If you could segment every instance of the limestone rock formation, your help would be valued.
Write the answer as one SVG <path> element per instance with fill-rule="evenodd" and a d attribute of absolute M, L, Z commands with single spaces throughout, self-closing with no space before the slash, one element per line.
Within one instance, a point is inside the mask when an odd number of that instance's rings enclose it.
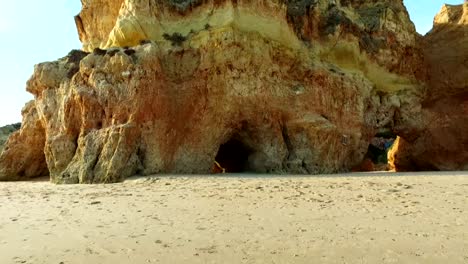
<path fill-rule="evenodd" d="M 434 19 L 434 28 L 424 37 L 424 52 L 429 73 L 427 94 L 422 107 L 424 129 L 419 133 L 415 133 L 412 138 L 401 140 L 391 158 L 394 162 L 394 167 L 399 170 L 468 170 L 468 3 L 461 5 L 444 5 L 441 11 Z"/>
<path fill-rule="evenodd" d="M 75 19 L 84 51 L 73 51 L 62 59 L 37 65 L 26 89 L 36 98 L 25 108 L 22 128 L 9 141 L 0 159 L 0 180 L 23 179 L 49 173 L 52 181 L 58 183 L 87 183 L 116 182 L 134 174 L 177 173 L 209 173 L 218 165 L 229 172 L 286 173 L 329 173 L 347 171 L 363 162 L 371 139 L 378 131 L 389 130 L 408 139 L 422 130 L 421 101 L 427 76 L 420 39 L 401 1 L 371 0 L 89 0 L 83 2 L 83 10 Z"/>
<path fill-rule="evenodd" d="M 22 112 L 23 118 L 23 122 L 20 130 L 12 134 L 9 138 L 0 156 L 0 180 L 24 180 L 36 177 L 44 176 L 48 175 L 47 165 L 45 161 L 44 151 L 45 139 L 45 131 L 36 108 L 35 102 L 31 101 L 24 107 Z"/>
<path fill-rule="evenodd" d="M 21 125 L 21 123 L 17 123 L 17 124 L 8 125 L 3 127 L 0 127 L 0 153 L 2 152 L 4 145 L 6 142 L 9 136 L 14 132 L 20 129 Z"/>

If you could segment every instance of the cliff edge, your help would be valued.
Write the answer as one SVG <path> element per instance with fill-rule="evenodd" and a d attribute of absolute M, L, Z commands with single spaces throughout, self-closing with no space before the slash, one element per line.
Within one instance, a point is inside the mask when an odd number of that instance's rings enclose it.
<path fill-rule="evenodd" d="M 424 100 L 422 109 L 424 124 L 424 129 L 411 140 L 400 140 L 391 158 L 397 170 L 468 170 L 468 41 L 468 2 L 461 5 L 444 5 L 434 20 L 434 28 L 423 38 L 423 47 L 426 64 L 429 73 L 428 78 L 428 90 Z"/>
<path fill-rule="evenodd" d="M 4 144 L 5 144 L 9 136 L 16 131 L 20 129 L 21 125 L 22 124 L 18 123 L 16 124 L 9 125 L 1 127 L 0 128 L 0 154 L 3 150 Z"/>

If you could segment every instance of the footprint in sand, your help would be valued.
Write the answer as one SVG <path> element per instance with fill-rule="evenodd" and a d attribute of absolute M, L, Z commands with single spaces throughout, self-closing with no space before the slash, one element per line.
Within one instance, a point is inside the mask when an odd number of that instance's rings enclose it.
<path fill-rule="evenodd" d="M 206 248 L 196 248 L 197 251 L 202 251 L 204 253 L 212 254 L 217 253 L 217 247 L 214 245 Z"/>

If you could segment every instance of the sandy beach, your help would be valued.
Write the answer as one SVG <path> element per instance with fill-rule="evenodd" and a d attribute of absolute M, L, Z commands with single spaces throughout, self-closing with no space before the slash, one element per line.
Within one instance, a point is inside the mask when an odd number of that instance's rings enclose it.
<path fill-rule="evenodd" d="M 168 177 L 132 178 L 123 183 L 107 185 L 53 185 L 46 181 L 0 183 L 0 263 L 53 263 L 57 264 L 80 263 L 468 263 L 468 173 L 419 173 L 415 174 L 353 174 L 330 177 L 276 176 L 228 175 L 221 177 Z"/>

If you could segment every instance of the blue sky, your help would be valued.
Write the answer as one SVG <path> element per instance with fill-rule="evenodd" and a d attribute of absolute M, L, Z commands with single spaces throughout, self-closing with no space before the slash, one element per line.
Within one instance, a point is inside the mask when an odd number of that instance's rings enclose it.
<path fill-rule="evenodd" d="M 41 62 L 54 60 L 64 56 L 72 49 L 80 48 L 80 44 L 75 27 L 73 16 L 79 13 L 81 7 L 80 0 L 47 0 L 43 1 L 37 0 L 0 0 L 0 126 L 21 121 L 21 109 L 27 101 L 31 100 L 32 96 L 25 91 L 26 82 L 32 74 L 34 65 Z M 404 0 L 418 31 L 423 34 L 431 29 L 434 15 L 439 11 L 443 3 L 460 4 L 464 0 Z"/>

